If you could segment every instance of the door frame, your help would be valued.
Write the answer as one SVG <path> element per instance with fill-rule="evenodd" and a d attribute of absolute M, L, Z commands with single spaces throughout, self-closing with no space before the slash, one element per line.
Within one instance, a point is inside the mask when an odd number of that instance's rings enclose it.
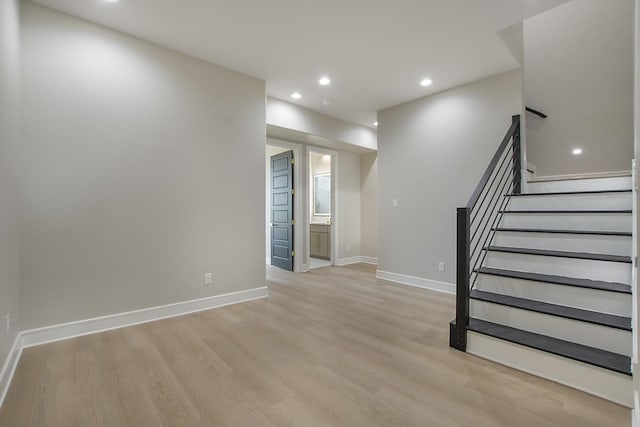
<path fill-rule="evenodd" d="M 305 269 L 303 262 L 306 258 L 304 256 L 304 251 L 301 250 L 304 246 L 302 233 L 304 229 L 303 224 L 304 213 L 302 211 L 302 205 L 301 201 L 304 200 L 304 190 L 306 183 L 306 179 L 303 180 L 302 166 L 306 164 L 306 158 L 305 153 L 300 144 L 271 138 L 267 138 L 265 146 L 270 145 L 288 149 L 293 151 L 293 156 L 295 161 L 293 171 L 293 178 L 295 191 L 293 208 L 295 223 L 293 227 L 294 231 L 294 235 L 293 250 L 297 253 L 293 260 L 294 272 L 303 272 L 308 271 L 308 264 Z M 265 209 L 265 226 L 271 222 Z M 270 171 L 266 170 L 265 175 Z M 298 193 L 302 190 L 302 194 Z"/>
<path fill-rule="evenodd" d="M 331 156 L 331 212 L 330 243 L 331 247 L 330 254 L 330 261 L 332 266 L 335 266 L 338 260 L 338 222 L 339 224 L 338 211 L 338 170 L 339 152 L 334 150 L 313 146 L 307 145 L 305 151 L 306 162 L 305 160 L 307 183 L 305 190 L 306 195 L 305 199 L 305 209 L 307 213 L 304 217 L 305 226 L 304 231 L 306 239 L 305 263 L 308 269 L 310 261 L 310 221 L 311 215 L 310 208 L 312 200 L 312 195 L 310 189 L 311 172 L 310 161 L 310 152 Z"/>

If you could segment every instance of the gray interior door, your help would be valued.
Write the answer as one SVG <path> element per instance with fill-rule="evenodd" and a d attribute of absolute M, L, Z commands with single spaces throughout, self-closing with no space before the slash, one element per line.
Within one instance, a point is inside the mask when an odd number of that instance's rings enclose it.
<path fill-rule="evenodd" d="M 294 189 L 293 176 L 293 151 L 287 152 L 271 156 L 271 236 L 271 264 L 278 267 L 288 270 L 293 271 L 294 248 L 293 245 L 293 227 L 294 223 L 293 206 Z"/>

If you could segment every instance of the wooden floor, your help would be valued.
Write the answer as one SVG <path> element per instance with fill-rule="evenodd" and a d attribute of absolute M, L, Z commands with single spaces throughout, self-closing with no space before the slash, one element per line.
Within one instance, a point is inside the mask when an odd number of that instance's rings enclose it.
<path fill-rule="evenodd" d="M 32 348 L 25 350 L 0 415 L 0 426 L 305 426 L 630 426 L 630 410 L 583 393 L 448 348 L 448 323 L 454 316 L 453 296 L 376 280 L 372 266 L 325 267 L 303 275 L 268 268 L 270 298 Z"/>

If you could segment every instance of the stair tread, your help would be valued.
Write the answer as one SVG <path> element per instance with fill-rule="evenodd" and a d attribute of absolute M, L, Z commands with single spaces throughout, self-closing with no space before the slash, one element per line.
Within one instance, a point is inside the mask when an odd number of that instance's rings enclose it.
<path fill-rule="evenodd" d="M 514 278 L 526 280 L 542 282 L 579 287 L 607 291 L 622 293 L 631 294 L 631 286 L 623 283 L 601 281 L 595 280 L 543 274 L 528 272 L 483 267 L 474 271 L 479 273 L 497 276 Z"/>
<path fill-rule="evenodd" d="M 574 191 L 548 192 L 530 193 L 513 194 L 507 195 L 514 197 L 541 196 L 560 195 L 568 195 L 591 194 L 616 193 L 631 193 L 632 189 L 616 189 L 614 190 L 596 190 Z"/>
<path fill-rule="evenodd" d="M 500 213 L 507 214 L 569 214 L 628 214 L 632 214 L 632 210 L 628 209 L 623 210 L 501 210 Z"/>
<path fill-rule="evenodd" d="M 471 318 L 469 322 L 468 330 L 501 339 L 521 345 L 582 362 L 627 375 L 631 375 L 631 362 L 630 357 L 607 351 L 522 330 L 477 319 Z"/>
<path fill-rule="evenodd" d="M 627 256 L 578 252 L 563 251 L 540 249 L 510 247 L 498 246 L 490 246 L 484 248 L 484 250 L 509 253 L 514 253 L 534 255 L 548 256 L 568 258 L 583 259 L 614 262 L 631 263 L 631 257 Z"/>
<path fill-rule="evenodd" d="M 511 227 L 499 227 L 491 229 L 495 231 L 512 232 L 539 233 L 564 234 L 595 235 L 620 236 L 632 236 L 632 232 L 616 231 L 583 230 L 552 229 L 519 228 Z"/>
<path fill-rule="evenodd" d="M 505 295 L 473 289 L 470 294 L 470 298 L 478 300 L 512 307 L 571 319 L 623 330 L 631 331 L 631 319 L 626 317 L 597 312 L 554 304 L 533 300 Z"/>

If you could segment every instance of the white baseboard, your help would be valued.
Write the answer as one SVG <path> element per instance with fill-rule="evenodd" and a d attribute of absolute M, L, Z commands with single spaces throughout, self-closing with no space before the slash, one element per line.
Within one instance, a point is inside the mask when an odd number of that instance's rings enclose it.
<path fill-rule="evenodd" d="M 353 256 L 355 257 L 342 258 L 338 259 L 334 266 L 343 266 L 352 264 L 361 263 L 372 264 L 377 265 L 377 258 L 361 256 Z"/>
<path fill-rule="evenodd" d="M 455 284 L 444 282 L 436 281 L 428 279 L 395 273 L 378 270 L 376 272 L 376 278 L 386 280 L 405 285 L 427 289 L 428 289 L 451 294 L 455 294 L 456 290 Z"/>
<path fill-rule="evenodd" d="M 21 336 L 19 333 L 15 338 L 12 346 L 7 356 L 1 371 L 0 372 L 0 408 L 1 408 L 9 388 L 20 358 L 22 350 L 21 343 Z"/>
<path fill-rule="evenodd" d="M 268 297 L 268 287 L 261 287 L 252 289 L 160 306 L 72 322 L 34 329 L 21 332 L 21 346 L 24 348 L 47 343 L 139 324 L 183 315 L 261 298 Z"/>

